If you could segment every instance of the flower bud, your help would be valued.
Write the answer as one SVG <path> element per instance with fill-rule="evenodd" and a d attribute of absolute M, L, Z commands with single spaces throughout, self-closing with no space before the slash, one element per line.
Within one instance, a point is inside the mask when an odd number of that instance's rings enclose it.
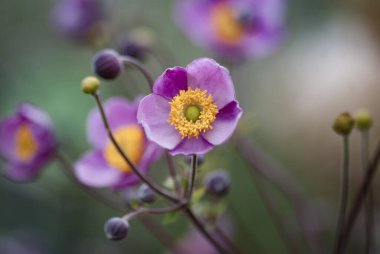
<path fill-rule="evenodd" d="M 128 35 L 124 37 L 123 37 L 119 44 L 118 49 L 118 50 L 121 55 L 125 55 L 130 56 L 137 59 L 141 61 L 145 59 L 145 48 Z"/>
<path fill-rule="evenodd" d="M 101 51 L 96 54 L 93 60 L 93 69 L 95 73 L 99 76 L 104 79 L 110 80 L 114 79 L 118 77 L 122 70 L 122 63 L 117 52 L 111 49 L 106 49 Z"/>
<path fill-rule="evenodd" d="M 335 132 L 340 135 L 345 135 L 343 136 L 350 134 L 350 133 L 354 126 L 355 122 L 354 120 L 348 112 L 343 112 L 345 113 L 342 113 L 336 118 L 334 123 L 333 126 L 332 126 Z"/>
<path fill-rule="evenodd" d="M 197 155 L 197 165 L 198 167 L 202 165 L 204 163 L 205 157 L 204 155 Z M 190 165 L 191 165 L 192 156 L 190 155 L 191 156 L 186 156 L 185 158 L 185 162 Z"/>
<path fill-rule="evenodd" d="M 228 174 L 224 171 L 222 170 L 218 170 L 207 174 L 204 180 L 204 184 L 205 188 L 208 193 L 218 197 L 221 197 L 227 194 L 228 191 L 230 186 L 230 178 Z"/>
<path fill-rule="evenodd" d="M 152 203 L 154 202 L 156 198 L 155 194 L 152 189 L 148 186 L 144 184 L 142 185 L 141 185 L 138 191 L 137 197 L 138 195 L 138 200 L 143 203 Z"/>
<path fill-rule="evenodd" d="M 83 92 L 88 94 L 96 92 L 100 86 L 100 80 L 93 76 L 89 76 L 85 78 L 84 78 L 81 83 L 81 88 Z"/>
<path fill-rule="evenodd" d="M 114 217 L 110 219 L 105 223 L 104 229 L 106 236 L 108 239 L 116 241 L 124 239 L 127 235 L 129 230 L 129 225 L 127 221 L 121 218 L 115 217 Z"/>
<path fill-rule="evenodd" d="M 372 125 L 373 124 L 373 120 L 371 114 L 366 109 L 362 109 L 358 111 L 357 111 L 355 115 L 355 119 L 356 127 L 360 130 L 365 130 L 369 129 Z"/>

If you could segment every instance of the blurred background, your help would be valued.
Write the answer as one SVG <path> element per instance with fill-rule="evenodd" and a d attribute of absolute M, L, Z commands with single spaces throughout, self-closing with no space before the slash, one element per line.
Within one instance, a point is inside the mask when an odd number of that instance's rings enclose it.
<path fill-rule="evenodd" d="M 335 214 L 337 214 L 341 139 L 330 129 L 335 116 L 343 111 L 353 112 L 362 107 L 368 108 L 375 120 L 371 133 L 371 148 L 375 147 L 380 131 L 380 99 L 380 3 L 376 1 L 341 1 L 335 2 L 324 0 L 305 1 L 296 0 L 287 2 L 286 39 L 280 49 L 266 58 L 249 61 L 232 70 L 237 96 L 246 112 L 241 125 L 250 126 L 247 138 L 252 138 L 272 157 L 286 167 L 305 188 L 306 195 L 316 203 L 326 231 L 326 243 L 331 246 L 332 234 L 328 233 L 335 224 Z M 20 101 L 29 101 L 37 104 L 51 115 L 61 145 L 74 162 L 89 148 L 86 140 L 85 123 L 89 111 L 94 105 L 93 100 L 81 92 L 79 85 L 84 76 L 92 74 L 91 59 L 96 51 L 84 46 L 71 43 L 57 33 L 51 21 L 51 13 L 55 1 L 24 1 L 2 0 L 0 10 L 0 118 L 10 115 Z M 104 237 L 103 224 L 109 217 L 122 214 L 94 201 L 69 181 L 53 161 L 37 180 L 26 184 L 17 184 L 0 177 L 0 254 L 6 253 L 6 246 L 16 245 L 20 250 L 13 254 L 32 253 L 95 253 L 165 253 L 165 248 L 137 221 L 132 222 L 133 231 L 124 242 L 110 242 Z M 235 223 L 234 238 L 247 253 L 256 253 L 252 245 L 252 237 L 266 253 L 285 253 L 283 244 L 262 204 L 243 162 L 236 154 L 233 145 L 226 144 L 215 149 L 207 155 L 205 167 L 227 169 L 232 177 L 231 191 L 228 196 L 228 210 L 232 217 L 237 216 L 242 224 Z M 142 26 L 149 27 L 164 49 L 172 52 L 179 65 L 184 66 L 196 58 L 203 56 L 212 56 L 191 43 L 173 22 L 172 15 L 175 1 L 129 0 L 104 0 L 109 13 L 107 17 L 120 32 Z M 138 93 L 149 92 L 143 79 L 135 70 L 126 70 L 122 78 L 105 84 L 102 91 L 105 98 L 115 94 L 132 98 L 126 91 L 133 81 L 133 89 Z M 354 192 L 361 179 L 359 148 L 359 132 L 352 135 L 351 184 Z M 184 235 L 188 227 L 184 218 L 165 226 L 176 236 Z M 155 61 L 148 58 L 147 63 L 149 70 L 157 77 L 164 69 Z M 291 215 L 288 205 L 278 193 L 274 192 L 285 218 Z M 352 244 L 350 251 L 357 253 L 361 243 L 362 228 L 358 226 L 354 233 L 359 240 Z M 160 167 L 156 166 L 152 171 L 160 173 Z M 375 189 L 380 184 L 376 180 Z"/>

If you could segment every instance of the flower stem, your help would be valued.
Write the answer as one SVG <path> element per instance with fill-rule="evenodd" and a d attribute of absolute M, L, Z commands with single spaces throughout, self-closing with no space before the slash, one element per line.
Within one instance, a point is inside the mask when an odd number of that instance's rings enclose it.
<path fill-rule="evenodd" d="M 250 172 L 252 174 L 256 173 L 265 178 L 268 182 L 272 184 L 289 200 L 298 221 L 301 230 L 311 249 L 312 253 L 319 254 L 326 253 L 325 247 L 320 238 L 321 232 L 319 217 L 317 216 L 317 212 L 311 205 L 309 200 L 305 196 L 302 186 L 289 174 L 287 174 L 287 170 L 267 156 L 259 147 L 238 134 L 233 137 L 233 139 L 237 151 L 249 166 Z"/>
<path fill-rule="evenodd" d="M 368 196 L 365 205 L 365 251 L 364 253 L 368 254 L 372 253 L 376 253 L 374 242 L 375 242 L 375 230 L 374 225 L 375 221 L 374 214 L 374 194 L 373 189 L 374 188 L 370 187 Z M 361 130 L 361 161 L 362 165 L 363 177 L 365 176 L 366 171 L 366 167 L 368 163 L 369 151 L 369 138 L 368 134 L 369 134 L 368 130 Z"/>
<path fill-rule="evenodd" d="M 197 157 L 196 155 L 192 155 L 191 162 L 191 169 L 189 181 L 188 188 L 185 194 L 185 199 L 190 200 L 192 196 L 193 191 L 195 182 L 195 178 L 197 166 Z"/>
<path fill-rule="evenodd" d="M 278 211 L 282 210 L 276 205 L 277 201 L 273 199 L 273 197 L 257 179 L 257 173 L 253 172 L 252 176 L 256 189 L 261 200 L 273 223 L 273 224 L 282 240 L 287 248 L 290 254 L 303 253 L 299 250 L 299 246 L 290 236 L 292 233 L 290 229 L 286 226 L 285 221 L 281 217 Z"/>
<path fill-rule="evenodd" d="M 178 199 L 174 196 L 152 182 L 145 176 L 139 172 L 139 171 L 136 167 L 124 152 L 114 137 L 109 125 L 108 121 L 103 108 L 99 95 L 95 92 L 93 95 L 95 99 L 101 115 L 103 122 L 104 126 L 111 141 L 119 153 L 131 168 L 134 173 L 136 174 L 139 179 L 150 187 L 150 188 L 163 197 L 169 200 L 174 202 L 178 202 Z"/>
<path fill-rule="evenodd" d="M 218 225 L 215 225 L 214 230 L 215 233 L 232 252 L 233 250 L 233 253 L 240 254 L 242 253 L 239 248 L 235 245 L 233 241 L 230 239 L 229 238 Z"/>
<path fill-rule="evenodd" d="M 153 89 L 153 85 L 154 83 L 153 79 L 145 67 L 141 62 L 134 58 L 129 56 L 123 55 L 119 57 L 123 62 L 125 64 L 129 64 L 135 67 L 142 73 L 146 80 L 151 90 Z"/>
<path fill-rule="evenodd" d="M 184 210 L 183 208 L 183 211 L 193 224 L 203 235 L 215 248 L 217 250 L 221 253 L 224 254 L 224 253 L 228 253 L 222 245 L 209 233 L 203 224 L 196 216 L 188 206 L 185 206 Z"/>
<path fill-rule="evenodd" d="M 340 205 L 338 218 L 337 222 L 335 238 L 335 242 L 338 243 L 337 239 L 340 236 L 343 229 L 344 224 L 346 220 L 346 213 L 348 201 L 349 183 L 349 139 L 347 135 L 343 136 L 343 144 L 342 149 L 343 147 L 342 156 L 341 182 L 340 199 Z"/>
<path fill-rule="evenodd" d="M 374 155 L 367 165 L 365 172 L 365 176 L 362 183 L 356 196 L 352 207 L 349 212 L 347 222 L 344 227 L 338 239 L 338 243 L 336 245 L 335 254 L 342 254 L 347 244 L 347 242 L 351 234 L 353 227 L 362 205 L 365 200 L 378 167 L 378 164 L 380 160 L 380 142 L 377 147 Z"/>
<path fill-rule="evenodd" d="M 171 177 L 173 181 L 175 190 L 178 195 L 181 195 L 182 192 L 180 183 L 179 182 L 177 176 L 177 174 L 173 159 L 171 155 L 166 150 L 166 157 L 168 166 L 168 170 Z"/>
<path fill-rule="evenodd" d="M 106 196 L 102 194 L 95 190 L 91 189 L 79 182 L 73 173 L 73 169 L 72 165 L 61 151 L 58 151 L 55 156 L 59 163 L 64 174 L 76 185 L 86 193 L 92 197 L 98 202 L 103 204 L 107 207 L 123 212 L 127 209 L 121 204 L 110 199 Z M 179 254 L 182 252 L 175 245 L 175 241 L 172 235 L 167 232 L 165 228 L 164 228 L 153 219 L 149 217 L 142 216 L 139 220 L 143 225 L 153 236 L 157 238 L 159 242 L 165 246 L 173 249 L 174 253 Z"/>

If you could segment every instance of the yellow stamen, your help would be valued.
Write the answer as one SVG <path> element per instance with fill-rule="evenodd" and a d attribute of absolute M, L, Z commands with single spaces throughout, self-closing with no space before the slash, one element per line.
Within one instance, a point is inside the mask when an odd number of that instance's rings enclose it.
<path fill-rule="evenodd" d="M 235 16 L 232 8 L 228 4 L 224 3 L 220 3 L 215 6 L 211 12 L 211 23 L 215 30 L 218 37 L 226 43 L 231 44 L 235 44 L 241 40 L 244 34 L 244 26 L 240 23 L 238 21 Z"/>
<path fill-rule="evenodd" d="M 137 125 L 133 125 L 126 127 L 122 127 L 118 129 L 114 132 L 114 136 L 116 140 L 124 152 L 133 163 L 135 164 L 139 163 L 143 154 L 144 148 L 144 134 L 141 128 Z M 131 168 L 125 161 L 111 141 L 108 141 L 106 147 L 103 152 L 105 158 L 108 163 L 113 167 L 121 171 L 126 173 L 131 172 Z"/>
<path fill-rule="evenodd" d="M 218 112 L 217 107 L 211 95 L 207 96 L 207 91 L 202 91 L 198 88 L 194 89 L 190 88 L 187 91 L 181 90 L 178 95 L 174 97 L 170 103 L 171 109 L 168 122 L 177 129 L 183 138 L 193 138 L 193 137 L 197 138 L 201 133 L 206 131 L 212 129 L 212 124 L 214 121 Z M 192 117 L 189 118 L 189 109 L 194 110 L 196 107 L 199 111 L 199 116 L 197 112 L 190 114 L 197 117 L 196 118 Z"/>
<path fill-rule="evenodd" d="M 19 128 L 16 133 L 16 146 L 17 154 L 20 160 L 25 162 L 30 160 L 35 154 L 38 148 L 38 145 L 28 125 L 24 124 L 19 127 Z"/>

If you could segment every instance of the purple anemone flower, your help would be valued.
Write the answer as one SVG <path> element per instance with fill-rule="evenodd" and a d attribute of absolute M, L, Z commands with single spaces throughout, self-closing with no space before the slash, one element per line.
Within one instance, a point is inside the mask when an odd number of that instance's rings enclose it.
<path fill-rule="evenodd" d="M 99 110 L 96 108 L 90 112 L 87 122 L 87 127 L 88 139 L 94 150 L 87 153 L 75 164 L 75 172 L 77 177 L 83 184 L 94 187 L 109 187 L 115 189 L 120 189 L 132 186 L 139 183 L 139 179 L 124 160 L 110 140 L 104 127 Z M 146 139 L 143 128 L 139 125 L 136 118 L 137 110 L 140 99 L 136 99 L 134 102 L 130 103 L 123 98 L 114 97 L 104 103 L 104 109 L 110 125 L 111 130 L 115 138 L 125 153 L 141 172 L 145 174 L 153 162 L 157 160 L 161 154 L 162 149 L 160 147 Z"/>
<path fill-rule="evenodd" d="M 43 111 L 34 105 L 27 103 L 23 103 L 19 105 L 15 114 L 6 118 L 0 122 L 0 155 L 7 161 L 6 168 L 6 176 L 15 181 L 25 181 L 30 180 L 36 176 L 42 168 L 53 156 L 56 148 L 56 140 L 53 131 L 53 126 L 50 117 Z"/>
<path fill-rule="evenodd" d="M 198 154 L 204 154 L 210 150 L 216 145 L 223 143 L 231 136 L 237 125 L 238 121 L 242 114 L 242 110 L 235 99 L 235 93 L 233 83 L 227 69 L 221 66 L 213 60 L 208 58 L 203 58 L 192 61 L 186 68 L 180 67 L 169 68 L 154 82 L 153 93 L 143 98 L 140 104 L 137 117 L 139 122 L 143 125 L 148 138 L 168 150 L 173 155 L 181 154 L 185 155 Z"/>
<path fill-rule="evenodd" d="M 174 14 L 176 22 L 189 38 L 201 47 L 214 53 L 221 56 L 232 59 L 254 58 L 266 55 L 270 53 L 279 46 L 282 40 L 284 32 L 284 16 L 285 4 L 284 0 L 183 0 L 178 2 Z"/>
<path fill-rule="evenodd" d="M 57 4 L 53 10 L 52 17 L 55 25 L 58 31 L 69 39 L 78 42 L 86 42 L 91 41 L 96 34 L 99 25 L 103 20 L 105 15 L 103 6 L 99 0 L 57 0 Z"/>

